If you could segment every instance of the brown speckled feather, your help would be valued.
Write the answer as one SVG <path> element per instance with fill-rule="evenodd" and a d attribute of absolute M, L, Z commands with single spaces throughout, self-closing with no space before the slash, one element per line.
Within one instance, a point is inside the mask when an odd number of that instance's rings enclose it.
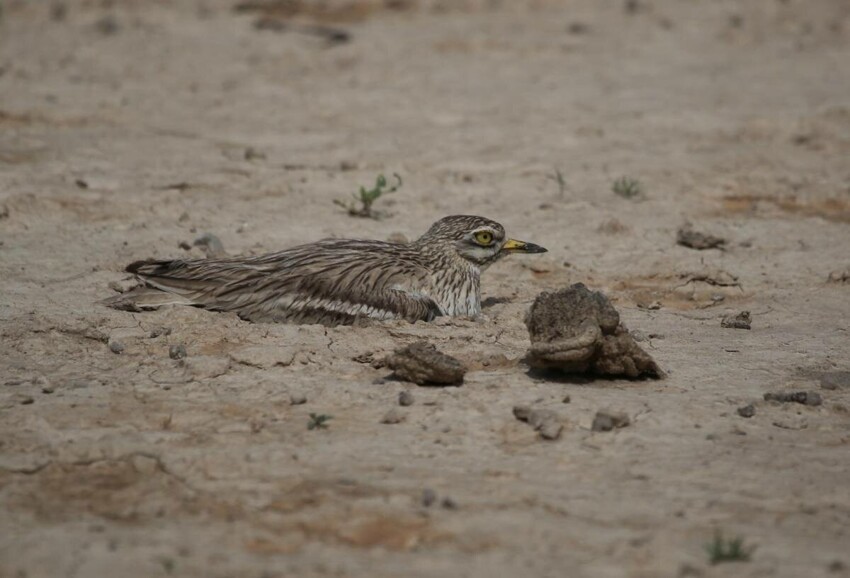
<path fill-rule="evenodd" d="M 430 320 L 439 315 L 474 316 L 480 314 L 480 271 L 520 246 L 527 252 L 546 251 L 535 245 L 505 239 L 503 226 L 482 217 L 450 216 L 439 220 L 418 240 L 404 244 L 375 241 L 329 239 L 257 257 L 186 260 L 151 260 L 135 262 L 126 268 L 142 281 L 145 285 L 105 301 L 111 307 L 130 310 L 153 309 L 166 305 L 190 305 L 214 310 L 235 312 L 245 319 L 258 322 L 320 323 L 327 325 L 351 324 L 360 319 Z M 486 242 L 474 239 L 483 233 Z"/>

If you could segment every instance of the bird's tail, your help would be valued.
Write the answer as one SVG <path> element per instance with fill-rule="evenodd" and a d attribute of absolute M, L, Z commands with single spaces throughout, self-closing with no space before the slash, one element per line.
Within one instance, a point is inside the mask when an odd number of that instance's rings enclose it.
<path fill-rule="evenodd" d="M 100 301 L 100 303 L 112 308 L 124 311 L 132 311 L 136 312 L 146 310 L 154 310 L 166 305 L 193 305 L 192 301 L 180 295 L 164 291 L 153 287 L 145 286 L 138 286 L 126 292 Z"/>

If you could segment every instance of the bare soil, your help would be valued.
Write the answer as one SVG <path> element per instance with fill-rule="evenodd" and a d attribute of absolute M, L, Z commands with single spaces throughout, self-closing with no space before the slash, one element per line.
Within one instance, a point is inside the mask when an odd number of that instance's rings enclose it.
<path fill-rule="evenodd" d="M 431 1 L 280 2 L 267 11 L 225 0 L 4 2 L 0 6 L 0 577 L 621 576 L 848 576 L 850 564 L 850 70 L 850 6 L 845 0 Z M 261 325 L 186 307 L 137 314 L 107 309 L 96 303 L 127 283 L 122 268 L 138 258 L 204 256 L 194 239 L 213 232 L 230 254 L 256 254 L 326 237 L 414 238 L 441 216 L 476 213 L 502 222 L 512 236 L 546 246 L 549 254 L 504 260 L 484 274 L 484 318 L 335 328 Z M 530 343 L 522 318 L 536 295 L 577 282 L 607 293 L 632 333 L 669 376 L 663 381 L 543 379 L 521 363 Z M 423 338 L 470 367 L 462 387 L 422 387 L 392 379 L 376 359 Z M 352 217 L 332 202 L 375 182 L 377 174 L 401 174 L 405 185 L 374 207 L 391 214 L 379 220 Z M 718 530 L 755 548 L 750 561 L 711 566 L 705 548 Z M 566 427 L 551 441 L 513 416 L 515 405 L 555 412 Z M 677 245 L 677 231 L 686 225 L 726 242 L 704 251 Z M 819 392 L 821 406 L 763 400 L 765 392 Z M 628 417 L 626 427 L 592 431 L 599 411 Z M 620 176 L 640 181 L 641 193 L 629 199 L 611 192 Z M 751 331 L 722 328 L 722 317 L 749 310 Z M 311 414 L 333 417 L 308 430 Z M 403 390 L 413 393 L 413 405 L 397 405 Z"/>

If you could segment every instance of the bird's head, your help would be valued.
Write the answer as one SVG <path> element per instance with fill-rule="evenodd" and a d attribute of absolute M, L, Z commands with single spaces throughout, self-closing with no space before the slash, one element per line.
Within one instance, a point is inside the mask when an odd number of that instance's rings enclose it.
<path fill-rule="evenodd" d="M 506 255 L 514 253 L 544 253 L 548 250 L 536 244 L 507 238 L 503 225 L 485 218 L 476 216 L 455 215 L 445 217 L 433 224 L 430 228 L 417 242 L 426 247 L 430 245 L 453 249 L 457 255 L 483 269 Z"/>

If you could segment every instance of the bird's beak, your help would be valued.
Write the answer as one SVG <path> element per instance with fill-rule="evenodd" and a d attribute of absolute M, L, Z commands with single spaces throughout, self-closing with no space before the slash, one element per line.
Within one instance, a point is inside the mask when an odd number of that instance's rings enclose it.
<path fill-rule="evenodd" d="M 501 250 L 511 253 L 544 253 L 548 251 L 545 248 L 535 244 L 513 239 L 508 239 L 503 245 Z"/>

